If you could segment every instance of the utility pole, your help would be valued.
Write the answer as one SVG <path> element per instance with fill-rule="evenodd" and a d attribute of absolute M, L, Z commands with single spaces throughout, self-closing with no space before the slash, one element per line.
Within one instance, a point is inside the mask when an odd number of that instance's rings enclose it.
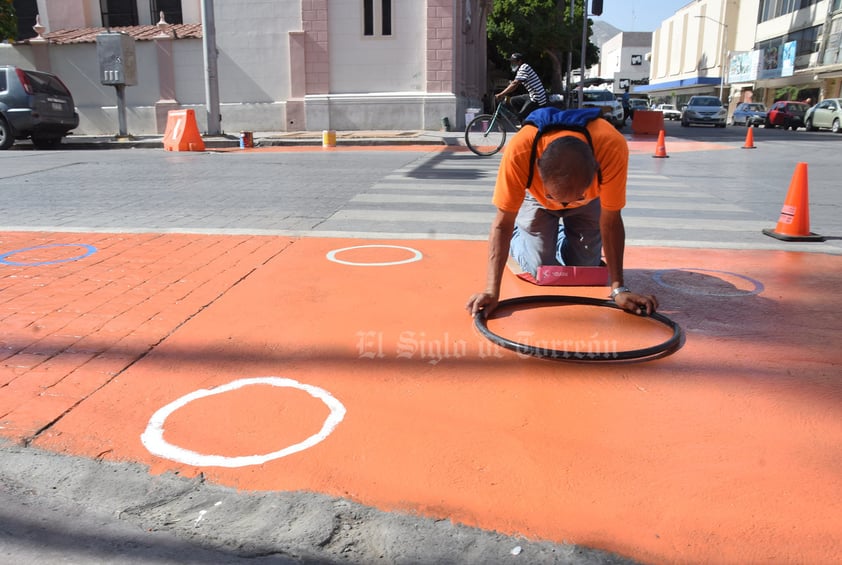
<path fill-rule="evenodd" d="M 572 64 L 572 55 L 573 43 L 572 36 L 568 43 L 567 62 L 567 71 L 565 95 L 566 97 L 566 107 L 570 109 L 571 105 L 570 97 L 572 93 L 571 88 Z M 575 0 L 570 0 L 569 14 L 571 25 L 574 21 Z"/>
<path fill-rule="evenodd" d="M 581 108 L 583 103 L 584 93 L 585 68 L 586 62 L 587 38 L 588 4 L 588 0 L 583 0 L 583 15 L 582 34 L 581 55 L 580 80 L 578 90 L 578 107 Z"/>
<path fill-rule="evenodd" d="M 202 9 L 203 39 L 205 82 L 207 122 L 207 135 L 221 135 L 221 123 L 217 61 L 218 56 L 215 38 L 215 25 L 213 0 L 202 0 Z"/>

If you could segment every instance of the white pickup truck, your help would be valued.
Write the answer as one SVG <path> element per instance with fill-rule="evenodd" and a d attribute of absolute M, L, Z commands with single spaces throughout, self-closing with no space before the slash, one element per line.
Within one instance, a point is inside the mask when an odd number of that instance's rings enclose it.
<path fill-rule="evenodd" d="M 677 110 L 675 106 L 671 104 L 660 104 L 654 109 L 657 111 L 661 111 L 663 114 L 665 119 L 673 120 L 677 120 L 681 119 L 681 112 Z"/>

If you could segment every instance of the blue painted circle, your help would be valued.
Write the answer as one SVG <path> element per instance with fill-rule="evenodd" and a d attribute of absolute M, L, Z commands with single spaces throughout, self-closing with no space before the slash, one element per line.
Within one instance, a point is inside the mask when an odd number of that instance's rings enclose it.
<path fill-rule="evenodd" d="M 734 296 L 756 295 L 764 290 L 764 286 L 760 281 L 741 274 L 717 270 L 686 268 L 684 269 L 665 269 L 657 271 L 652 275 L 653 280 L 660 285 L 664 287 L 694 294 L 704 294 L 723 297 Z M 668 283 L 663 280 L 663 275 L 667 273 L 673 273 L 675 272 L 688 272 L 713 273 L 727 275 L 744 280 L 752 284 L 753 288 L 749 290 L 739 290 L 732 292 L 719 293 L 713 292 L 695 292 L 682 287 L 673 285 Z"/>
<path fill-rule="evenodd" d="M 78 243 L 66 244 L 57 243 L 55 244 L 48 244 L 19 249 L 0 254 L 0 263 L 13 266 L 39 266 L 73 261 L 81 259 L 90 255 L 96 252 L 97 248 L 91 245 Z M 76 256 L 48 261 L 26 263 L 7 260 L 7 257 L 17 254 L 38 249 L 54 248 L 52 247 L 80 247 L 85 249 L 85 252 Z"/>

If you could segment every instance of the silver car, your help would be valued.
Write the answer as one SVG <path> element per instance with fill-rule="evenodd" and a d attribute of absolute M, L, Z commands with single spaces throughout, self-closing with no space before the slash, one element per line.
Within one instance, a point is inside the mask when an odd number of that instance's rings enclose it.
<path fill-rule="evenodd" d="M 63 137 L 71 130 L 78 126 L 79 120 L 71 93 L 59 78 L 53 74 L 10 66 L 0 65 L 0 150 L 5 150 L 12 146 L 16 139 L 31 138 L 33 144 L 39 148 L 51 148 L 59 145 Z"/>
<path fill-rule="evenodd" d="M 842 132 L 842 98 L 829 98 L 820 102 L 808 110 L 805 116 L 805 126 L 808 131 L 814 131 L 820 128 L 830 129 L 833 133 L 838 133 Z"/>
<path fill-rule="evenodd" d="M 723 106 L 719 98 L 715 96 L 692 96 L 687 105 L 682 112 L 681 125 L 686 127 L 692 124 L 708 124 L 724 128 L 726 124 L 727 111 Z"/>

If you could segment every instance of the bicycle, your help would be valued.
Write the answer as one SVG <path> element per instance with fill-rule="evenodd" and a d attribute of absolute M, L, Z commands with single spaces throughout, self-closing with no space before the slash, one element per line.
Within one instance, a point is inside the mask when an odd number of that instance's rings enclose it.
<path fill-rule="evenodd" d="M 507 133 L 506 125 L 511 130 L 516 131 L 520 129 L 521 122 L 518 116 L 500 101 L 493 114 L 481 114 L 477 116 L 467 125 L 465 133 L 465 141 L 468 148 L 478 156 L 490 156 L 496 154 L 505 144 Z"/>

